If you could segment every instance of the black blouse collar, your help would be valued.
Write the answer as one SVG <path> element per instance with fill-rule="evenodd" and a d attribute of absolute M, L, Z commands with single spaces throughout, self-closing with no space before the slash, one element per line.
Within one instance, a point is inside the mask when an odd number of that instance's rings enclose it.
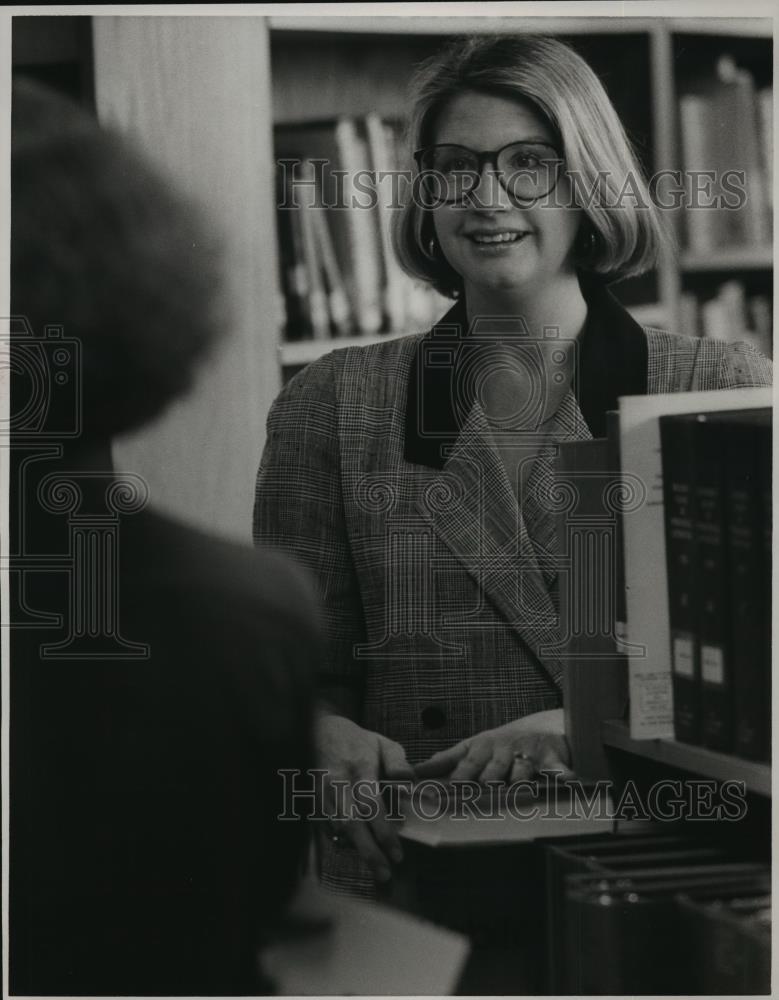
<path fill-rule="evenodd" d="M 413 360 L 409 376 L 405 424 L 405 460 L 414 463 L 442 469 L 448 448 L 454 444 L 473 403 L 472 381 L 467 376 L 468 362 L 475 344 L 467 339 L 468 325 L 464 302 L 459 300 L 421 341 Z M 579 339 L 578 369 L 574 377 L 573 387 L 579 406 L 593 437 L 604 437 L 606 430 L 605 413 L 616 408 L 619 395 L 644 395 L 647 390 L 648 353 L 645 332 L 606 287 L 601 279 L 580 275 L 580 284 L 588 309 L 587 321 Z"/>

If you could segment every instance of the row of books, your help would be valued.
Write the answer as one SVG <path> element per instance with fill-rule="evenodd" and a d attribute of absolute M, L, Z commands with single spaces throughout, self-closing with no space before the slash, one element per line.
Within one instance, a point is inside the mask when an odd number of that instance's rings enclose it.
<path fill-rule="evenodd" d="M 701 183 L 701 207 L 692 207 L 685 214 L 688 244 L 691 250 L 704 253 L 717 247 L 733 245 L 768 245 L 771 239 L 773 108 L 772 87 L 757 90 L 751 73 L 738 65 L 730 55 L 721 55 L 713 75 L 699 82 L 679 99 L 680 134 L 683 164 L 686 171 L 715 172 L 714 184 Z M 742 188 L 740 182 L 732 172 L 743 173 L 746 198 L 742 206 L 737 190 Z M 718 207 L 711 207 L 711 199 L 720 199 Z"/>
<path fill-rule="evenodd" d="M 392 224 L 401 200 L 402 143 L 399 127 L 372 113 L 361 119 L 341 118 L 334 122 L 277 127 L 275 137 L 277 156 L 277 228 L 279 241 L 282 326 L 286 340 L 325 339 L 348 336 L 413 333 L 429 328 L 451 303 L 424 283 L 413 280 L 402 271 L 391 246 Z"/>
<path fill-rule="evenodd" d="M 626 995 L 649 994 L 738 995 L 770 993 L 771 878 L 769 866 L 733 857 L 722 847 L 679 834 L 662 832 L 588 837 L 546 845 L 548 992 L 559 995 Z"/>
<path fill-rule="evenodd" d="M 700 412 L 660 417 L 675 733 L 677 739 L 756 760 L 769 760 L 771 659 L 770 652 L 771 602 L 771 409 L 759 409 L 726 413 Z"/>
<path fill-rule="evenodd" d="M 575 771 L 584 778 L 598 778 L 608 773 L 599 722 L 622 717 L 628 704 L 630 735 L 635 740 L 672 738 L 752 760 L 768 761 L 770 738 L 771 388 L 747 388 L 731 390 L 673 392 L 619 398 L 619 410 L 607 415 L 607 438 L 559 445 L 557 482 L 575 500 L 557 520 L 561 552 L 569 559 L 560 590 L 560 614 L 563 637 L 564 701 Z"/>
<path fill-rule="evenodd" d="M 745 341 L 752 344 L 767 357 L 772 357 L 772 297 L 763 294 L 747 295 L 743 281 L 729 280 L 719 285 L 714 295 L 700 298 L 692 292 L 683 292 L 680 300 L 682 332 L 689 335 L 710 337 L 727 341 Z"/>
<path fill-rule="evenodd" d="M 539 817 L 528 817 L 523 799 L 521 815 L 495 814 L 485 793 L 477 811 L 454 807 L 455 789 L 448 798 L 450 813 L 433 820 L 442 836 L 424 832 L 425 822 L 418 818 L 409 832 L 410 816 L 403 825 L 404 861 L 385 893 L 386 901 L 469 937 L 477 964 L 470 981 L 461 983 L 459 991 L 498 994 L 601 995 L 682 994 L 707 995 L 763 993 L 770 984 L 770 868 L 763 860 L 767 848 L 751 839 L 722 837 L 717 820 L 711 820 L 711 800 L 696 795 L 697 780 L 686 790 L 682 784 L 670 794 L 691 804 L 686 823 L 629 819 L 596 823 L 590 803 L 596 786 L 580 788 L 576 795 L 566 782 L 538 788 Z M 465 792 L 460 802 L 475 802 Z M 519 799 L 506 795 L 516 808 Z M 568 808 L 576 801 L 577 816 Z M 632 781 L 633 796 L 641 797 Z"/>

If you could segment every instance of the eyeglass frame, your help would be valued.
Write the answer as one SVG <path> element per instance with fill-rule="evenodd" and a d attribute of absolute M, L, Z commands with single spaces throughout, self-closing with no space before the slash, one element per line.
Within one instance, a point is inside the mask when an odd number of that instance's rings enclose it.
<path fill-rule="evenodd" d="M 530 205 L 551 194 L 559 182 L 562 166 L 565 160 L 559 148 L 551 143 L 514 140 L 496 150 L 480 152 L 458 143 L 437 143 L 422 147 L 414 151 L 412 155 L 420 172 L 421 179 L 426 172 L 437 174 L 442 173 L 432 168 L 423 168 L 421 160 L 423 155 L 433 149 L 448 147 L 459 148 L 474 156 L 477 161 L 477 184 L 460 198 L 450 199 L 440 198 L 440 204 L 456 204 L 461 203 L 476 190 L 486 164 L 492 165 L 502 187 L 512 199 L 524 205 Z M 554 172 L 554 181 L 548 190 L 531 198 L 521 198 L 512 193 L 504 182 L 503 177 L 506 172 L 498 168 L 498 156 L 509 147 L 518 145 L 543 146 L 552 150 L 556 155 L 557 168 Z M 470 174 L 475 172 L 463 170 L 455 173 Z"/>

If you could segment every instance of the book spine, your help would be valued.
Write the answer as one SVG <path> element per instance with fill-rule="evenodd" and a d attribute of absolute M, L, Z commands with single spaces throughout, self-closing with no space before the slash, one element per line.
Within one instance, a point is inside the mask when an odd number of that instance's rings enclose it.
<path fill-rule="evenodd" d="M 773 354 L 772 345 L 772 304 L 770 298 L 766 295 L 754 295 L 749 298 L 747 305 L 753 330 L 749 338 L 765 357 L 771 358 Z"/>
<path fill-rule="evenodd" d="M 698 626 L 701 688 L 700 695 L 702 743 L 710 749 L 727 752 L 732 748 L 732 679 L 728 630 L 727 550 L 724 519 L 725 511 L 722 462 L 723 442 L 722 425 L 703 419 L 695 422 L 695 487 L 694 491 L 696 566 L 698 601 Z"/>
<path fill-rule="evenodd" d="M 335 126 L 335 138 L 344 172 L 344 189 L 353 296 L 355 315 L 360 332 L 364 334 L 377 334 L 384 323 L 381 297 L 382 281 L 379 253 L 379 237 L 376 225 L 375 189 L 371 199 L 364 187 L 369 160 L 367 143 L 359 136 L 355 121 L 341 118 Z"/>
<path fill-rule="evenodd" d="M 688 417 L 663 417 L 660 421 L 664 498 L 665 528 L 672 672 L 673 678 L 674 724 L 676 740 L 697 744 L 700 739 L 700 713 L 699 698 L 700 676 L 699 646 L 695 616 L 695 569 L 696 563 L 694 529 L 694 438 L 695 422 Z"/>
<path fill-rule="evenodd" d="M 688 292 L 683 292 L 680 297 L 681 332 L 688 336 L 701 336 L 700 310 L 698 301 L 694 293 Z"/>
<path fill-rule="evenodd" d="M 701 317 L 703 336 L 707 338 L 730 341 L 730 328 L 726 308 L 721 299 L 718 296 L 703 303 L 701 307 Z"/>
<path fill-rule="evenodd" d="M 762 160 L 758 130 L 758 116 L 759 112 L 753 77 L 747 70 L 739 69 L 736 74 L 734 82 L 737 126 L 736 142 L 742 153 L 746 178 L 747 201 L 744 207 L 744 223 L 746 239 L 750 244 L 762 245 L 768 242 L 769 228 Z"/>
<path fill-rule="evenodd" d="M 772 496 L 772 432 L 770 426 L 768 431 L 761 436 L 758 449 L 759 455 L 758 461 L 760 481 L 760 525 L 759 529 L 763 555 L 762 562 L 762 618 L 761 622 L 762 678 L 761 688 L 764 696 L 763 707 L 763 725 L 766 736 L 764 748 L 764 761 L 771 762 L 772 716 L 771 712 L 772 696 L 772 522 L 773 515 Z"/>
<path fill-rule="evenodd" d="M 338 336 L 346 336 L 352 331 L 352 321 L 350 305 L 337 258 L 327 218 L 322 207 L 315 207 L 310 212 L 317 250 L 320 256 L 326 283 L 326 292 L 330 321 L 334 334 Z"/>
<path fill-rule="evenodd" d="M 300 207 L 293 202 L 291 179 L 279 168 L 277 172 L 277 204 L 287 206 L 277 208 L 277 228 L 281 276 L 281 286 L 285 301 L 285 317 L 284 336 L 287 341 L 306 338 L 312 336 L 309 305 L 309 283 L 304 257 Z"/>
<path fill-rule="evenodd" d="M 760 90 L 757 95 L 758 109 L 758 121 L 761 156 L 767 203 L 770 207 L 773 203 L 773 95 L 772 86 Z"/>
<path fill-rule="evenodd" d="M 727 246 L 749 244 L 748 227 L 749 177 L 745 151 L 740 144 L 741 128 L 739 117 L 741 112 L 737 81 L 738 70 L 732 57 L 726 54 L 719 57 L 717 64 L 717 80 L 713 97 L 714 130 L 716 157 L 715 168 L 717 175 L 715 187 L 722 206 L 716 214 L 720 235 L 719 244 Z M 726 195 L 722 182 L 728 171 L 743 172 L 744 187 L 747 192 L 747 202 L 739 206 L 725 207 L 725 202 L 731 203 L 731 197 Z"/>
<path fill-rule="evenodd" d="M 765 757 L 764 668 L 762 616 L 764 612 L 762 563 L 764 554 L 761 536 L 758 453 L 758 440 L 761 433 L 770 434 L 770 427 L 735 423 L 726 426 L 726 515 L 729 568 L 734 720 L 734 753 L 749 759 L 760 760 Z"/>
<path fill-rule="evenodd" d="M 627 608 L 625 584 L 624 543 L 624 525 L 622 511 L 615 511 L 616 523 L 614 558 L 614 582 L 615 586 L 614 607 L 614 628 L 617 650 L 623 652 L 627 637 Z M 607 465 L 617 481 L 621 479 L 619 411 L 608 411 L 606 415 Z"/>
<path fill-rule="evenodd" d="M 680 135 L 684 167 L 687 172 L 704 172 L 713 170 L 712 144 L 713 140 L 711 99 L 702 95 L 690 94 L 679 98 L 679 110 Z M 698 252 L 705 252 L 712 249 L 717 243 L 717 208 L 704 204 L 689 209 L 685 214 L 689 249 Z"/>
<path fill-rule="evenodd" d="M 330 318 L 326 293 L 322 275 L 322 262 L 317 245 L 314 225 L 314 213 L 318 211 L 315 199 L 306 199 L 299 209 L 301 224 L 303 252 L 308 278 L 310 317 L 314 340 L 325 340 L 330 338 Z M 301 178 L 312 183 L 315 177 L 313 166 L 310 161 L 304 160 L 301 165 Z"/>
<path fill-rule="evenodd" d="M 376 188 L 378 200 L 378 218 L 384 276 L 384 311 L 388 329 L 393 332 L 404 332 L 406 328 L 406 303 L 404 293 L 404 277 L 394 253 L 392 243 L 393 198 L 392 155 L 389 147 L 390 131 L 377 114 L 372 112 L 366 116 L 365 124 L 373 169 L 376 173 Z"/>
<path fill-rule="evenodd" d="M 556 480 L 573 491 L 577 498 L 575 508 L 555 519 L 559 549 L 565 556 L 568 570 L 560 575 L 559 614 L 563 661 L 563 701 L 573 769 L 580 778 L 593 779 L 608 773 L 608 763 L 599 733 L 602 720 L 622 715 L 626 698 L 626 661 L 617 649 L 614 621 L 616 520 L 612 504 L 606 499 L 613 491 L 616 477 L 608 467 L 608 445 L 606 439 L 560 443 L 556 465 Z M 583 724 L 573 726 L 574 716 Z"/>
<path fill-rule="evenodd" d="M 722 306 L 724 312 L 726 325 L 726 334 L 725 339 L 731 342 L 741 341 L 748 337 L 747 326 L 748 325 L 745 287 L 742 281 L 736 280 L 729 280 L 721 284 L 718 290 L 717 297 Z"/>

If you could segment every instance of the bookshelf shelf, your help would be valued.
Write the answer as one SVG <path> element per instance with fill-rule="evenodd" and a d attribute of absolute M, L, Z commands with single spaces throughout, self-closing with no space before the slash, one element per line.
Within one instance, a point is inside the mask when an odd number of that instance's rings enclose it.
<path fill-rule="evenodd" d="M 279 361 L 282 367 L 304 365 L 316 360 L 332 350 L 339 348 L 364 346 L 396 339 L 413 334 L 405 333 L 387 333 L 375 335 L 362 335 L 338 338 L 281 342 L 278 346 Z M 629 307 L 629 311 L 636 321 L 644 325 L 666 327 L 666 318 L 661 304 L 654 303 Z"/>
<path fill-rule="evenodd" d="M 439 36 L 484 33 L 515 33 L 522 30 L 541 33 L 574 35 L 585 34 L 627 34 L 649 32 L 655 22 L 650 19 L 633 17 L 615 17 L 559 18 L 535 17 L 411 16 L 407 17 L 387 16 L 367 17 L 319 16 L 271 16 L 268 20 L 271 31 L 304 34 L 339 34 L 344 33 L 374 35 L 420 35 Z M 731 20 L 731 33 L 738 34 L 739 21 Z"/>
<path fill-rule="evenodd" d="M 772 268 L 773 260 L 773 251 L 771 245 L 761 246 L 730 247 L 703 253 L 688 251 L 683 252 L 680 257 L 680 264 L 683 271 L 699 273 L 717 271 L 768 270 Z"/>
<path fill-rule="evenodd" d="M 640 756 L 653 761 L 716 780 L 733 780 L 744 781 L 748 790 L 763 796 L 771 797 L 771 770 L 770 765 L 715 752 L 705 748 L 670 740 L 635 740 L 630 737 L 628 725 L 620 721 L 610 720 L 602 724 L 602 737 L 604 745 Z"/>
<path fill-rule="evenodd" d="M 330 33 L 416 35 L 436 36 L 485 32 L 515 32 L 519 29 L 543 33 L 578 35 L 595 34 L 620 34 L 650 32 L 657 28 L 658 20 L 643 17 L 615 16 L 555 18 L 535 17 L 411 16 L 407 17 L 387 16 L 371 17 L 280 15 L 267 18 L 270 31 L 312 35 Z M 739 19 L 726 17 L 673 19 L 665 24 L 672 33 L 743 38 L 771 38 L 772 24 L 769 18 L 756 17 Z"/>
<path fill-rule="evenodd" d="M 669 25 L 671 31 L 676 34 L 687 34 L 709 36 L 728 36 L 738 38 L 770 38 L 772 34 L 772 22 L 770 18 L 755 17 L 739 19 L 714 17 L 706 18 L 672 19 Z"/>
<path fill-rule="evenodd" d="M 395 334 L 364 335 L 348 337 L 290 342 L 284 342 L 278 345 L 279 359 L 282 366 L 304 365 L 318 359 L 328 352 L 338 348 L 355 347 L 397 339 L 408 334 Z"/>
<path fill-rule="evenodd" d="M 667 328 L 668 320 L 667 315 L 662 303 L 648 303 L 634 306 L 628 306 L 627 309 L 635 320 L 642 325 L 655 326 L 662 328 Z"/>

